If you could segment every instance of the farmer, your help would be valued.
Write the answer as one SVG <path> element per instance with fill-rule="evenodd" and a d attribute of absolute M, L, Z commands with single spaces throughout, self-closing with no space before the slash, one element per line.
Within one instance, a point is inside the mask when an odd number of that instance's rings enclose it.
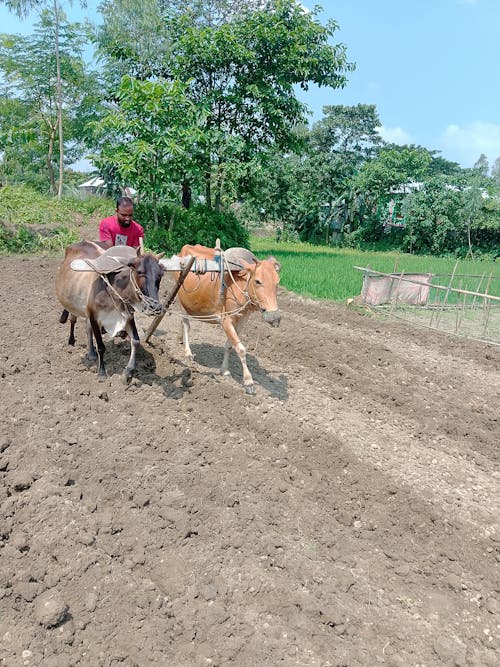
<path fill-rule="evenodd" d="M 142 249 L 143 245 L 144 230 L 142 226 L 133 220 L 133 214 L 134 210 L 133 201 L 128 197 L 123 196 L 117 199 L 116 214 L 103 219 L 99 223 L 99 240 L 104 243 L 107 248 L 117 245 L 125 245 Z"/>

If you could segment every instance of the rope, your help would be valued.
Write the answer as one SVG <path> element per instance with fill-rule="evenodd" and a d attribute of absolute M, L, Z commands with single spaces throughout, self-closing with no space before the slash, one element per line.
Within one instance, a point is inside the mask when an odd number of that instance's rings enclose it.
<path fill-rule="evenodd" d="M 106 274 L 100 274 L 101 279 L 103 280 L 110 290 L 110 295 L 116 309 L 120 312 L 122 311 L 119 304 L 117 306 L 116 300 L 113 295 L 117 297 L 118 301 L 122 303 L 125 307 L 129 314 L 131 313 L 133 309 L 131 309 L 130 303 L 121 296 L 113 286 L 110 282 Z"/>
<path fill-rule="evenodd" d="M 158 308 L 158 301 L 151 297 L 146 296 L 140 289 L 135 278 L 134 272 L 130 266 L 129 269 L 129 277 L 136 296 L 142 304 L 142 312 L 147 315 L 157 314 Z M 134 313 L 134 308 L 130 301 L 119 294 L 110 282 L 106 274 L 100 274 L 102 279 L 111 291 L 110 295 L 116 308 L 120 313 L 121 309 L 112 295 L 114 294 L 125 307 L 129 314 Z"/>
<path fill-rule="evenodd" d="M 259 300 L 254 301 L 250 296 L 248 288 L 250 280 L 250 275 L 248 275 L 245 290 L 238 285 L 228 262 L 225 257 L 225 253 L 221 250 L 220 254 L 221 258 L 221 270 L 220 274 L 221 282 L 221 294 L 223 293 L 223 289 L 227 287 L 231 292 L 234 300 L 238 303 L 238 298 L 234 291 L 235 287 L 245 299 L 245 303 L 230 311 L 225 311 L 208 315 L 189 315 L 183 312 L 182 317 L 190 320 L 207 321 L 215 320 L 215 322 L 220 324 L 224 319 L 240 313 L 246 309 L 249 303 L 255 306 L 261 307 Z M 186 294 L 194 293 L 200 286 L 201 279 L 198 275 L 198 283 L 194 289 L 188 291 L 183 284 L 182 288 Z M 224 285 L 224 269 L 229 274 L 232 284 L 228 285 Z M 205 271 L 202 270 L 202 265 L 199 270 L 196 264 L 196 273 L 199 274 L 206 271 L 206 259 L 203 267 Z M 217 277 L 211 273 L 211 281 L 215 281 Z M 196 262 L 201 261 L 197 258 Z"/>
<path fill-rule="evenodd" d="M 194 320 L 204 321 L 215 320 L 220 323 L 225 319 L 234 315 L 238 314 L 244 310 L 251 301 L 249 298 L 245 303 L 237 308 L 231 311 L 225 311 L 221 313 L 216 313 L 208 315 L 201 315 L 197 316 L 193 315 L 189 315 L 185 313 L 182 313 L 182 317 L 187 319 Z"/>

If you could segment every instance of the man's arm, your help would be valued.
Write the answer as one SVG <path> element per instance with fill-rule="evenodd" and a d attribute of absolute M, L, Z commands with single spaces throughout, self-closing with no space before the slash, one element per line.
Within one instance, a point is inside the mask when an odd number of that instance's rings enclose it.
<path fill-rule="evenodd" d="M 99 225 L 99 239 L 102 243 L 106 249 L 111 247 L 114 245 L 112 236 L 111 231 L 107 225 L 105 220 L 102 220 Z"/>

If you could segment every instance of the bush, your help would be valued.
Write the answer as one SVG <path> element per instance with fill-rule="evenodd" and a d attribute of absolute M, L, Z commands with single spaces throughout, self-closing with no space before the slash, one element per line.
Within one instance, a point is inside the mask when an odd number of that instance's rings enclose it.
<path fill-rule="evenodd" d="M 0 251 L 5 252 L 26 253 L 42 251 L 61 251 L 79 238 L 78 227 L 88 218 L 107 215 L 109 210 L 109 201 L 96 197 L 89 198 L 84 201 L 73 198 L 58 199 L 38 192 L 26 186 L 6 186 L 0 189 Z"/>
<path fill-rule="evenodd" d="M 135 207 L 135 218 L 145 227 L 145 242 L 146 246 L 156 252 L 178 253 L 184 244 L 200 244 L 210 247 L 214 247 L 218 237 L 223 249 L 234 247 L 249 247 L 249 238 L 247 232 L 232 212 L 219 213 L 208 209 L 200 204 L 187 210 L 171 205 L 161 205 L 158 209 L 159 222 L 157 226 L 153 222 L 152 206 L 142 203 Z"/>
<path fill-rule="evenodd" d="M 33 253 L 41 251 L 56 251 L 61 252 L 69 245 L 78 241 L 78 235 L 76 231 L 72 231 L 65 228 L 59 228 L 51 229 L 49 234 L 44 234 L 38 233 L 24 226 L 12 227 L 9 228 L 0 223 L 0 251 L 14 253 Z"/>
<path fill-rule="evenodd" d="M 38 225 L 69 224 L 73 221 L 76 212 L 82 215 L 91 215 L 109 210 L 109 201 L 104 199 L 95 197 L 84 200 L 70 197 L 59 199 L 51 196 L 43 195 L 26 186 L 6 186 L 0 189 L 0 221 L 13 225 Z"/>

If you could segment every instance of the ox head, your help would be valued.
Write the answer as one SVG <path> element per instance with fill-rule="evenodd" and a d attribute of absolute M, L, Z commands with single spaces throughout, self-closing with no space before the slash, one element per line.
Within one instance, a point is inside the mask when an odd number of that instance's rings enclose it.
<path fill-rule="evenodd" d="M 277 303 L 277 288 L 280 280 L 279 273 L 281 266 L 274 257 L 270 256 L 265 260 L 250 264 L 242 260 L 239 261 L 244 267 L 244 271 L 247 275 L 248 283 L 248 295 L 253 304 L 260 309 L 264 321 L 274 327 L 279 327 L 281 316 Z"/>
<path fill-rule="evenodd" d="M 164 309 L 159 300 L 159 289 L 164 270 L 158 261 L 163 257 L 163 253 L 156 255 L 149 253 L 144 254 L 138 253 L 137 257 L 133 258 L 128 262 L 128 266 L 132 268 L 139 292 L 138 296 L 140 297 L 137 309 L 147 315 L 158 315 L 162 313 Z"/>

